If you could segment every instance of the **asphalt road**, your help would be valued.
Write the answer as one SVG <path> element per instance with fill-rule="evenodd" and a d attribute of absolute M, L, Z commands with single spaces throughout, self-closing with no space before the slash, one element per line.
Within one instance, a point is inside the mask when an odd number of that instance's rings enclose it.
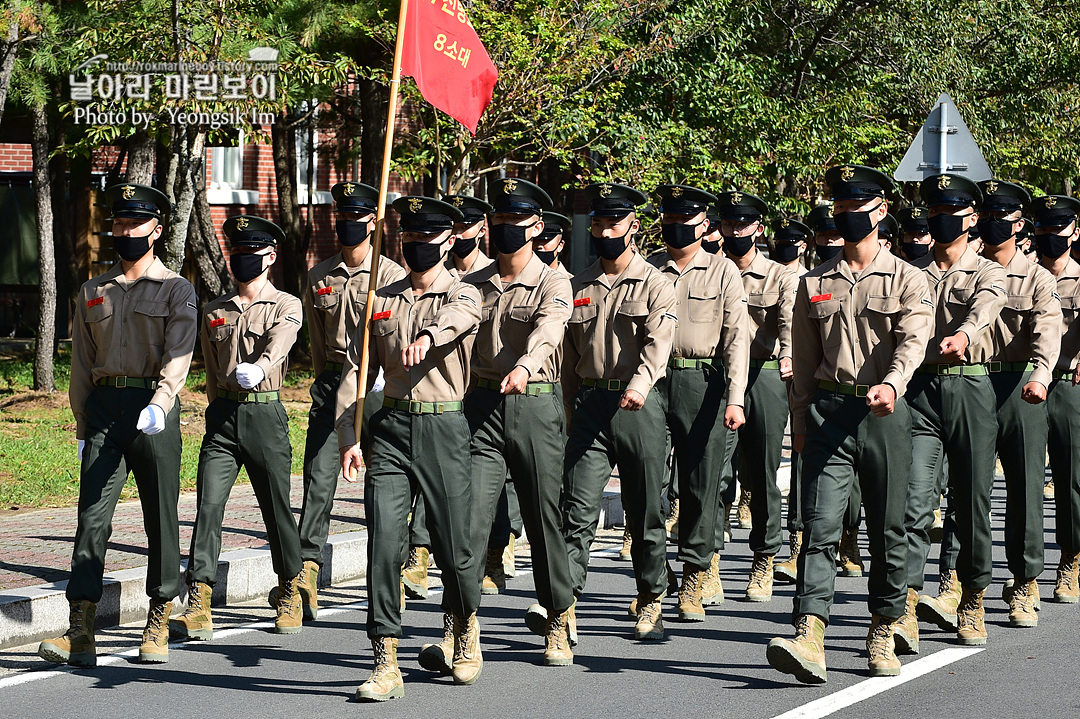
<path fill-rule="evenodd" d="M 1038 629 L 1009 629 L 1006 606 L 1000 599 L 1000 581 L 1007 576 L 1001 544 L 1002 499 L 995 490 L 995 584 L 987 595 L 989 643 L 985 650 L 957 648 L 949 635 L 923 624 L 921 656 L 905 658 L 900 679 L 866 679 L 864 645 L 869 622 L 864 597 L 865 579 L 837 577 L 837 603 L 825 638 L 830 680 L 822 687 L 805 687 L 772 670 L 765 661 L 765 646 L 773 635 L 790 636 L 791 585 L 779 585 L 770 604 L 751 604 L 739 600 L 751 562 L 744 530 L 738 530 L 720 568 L 729 600 L 711 609 L 705 623 L 678 623 L 673 598 L 666 602 L 668 640 L 644 645 L 633 640 L 633 622 L 624 609 L 634 593 L 630 565 L 616 560 L 616 534 L 608 532 L 596 545 L 587 590 L 578 607 L 580 639 L 573 667 L 548 668 L 541 666 L 542 638 L 530 634 L 521 618 L 533 595 L 527 564 L 519 554 L 519 573 L 502 596 L 484 598 L 481 613 L 484 671 L 476 686 L 458 687 L 421 669 L 414 659 L 421 645 L 441 637 L 441 615 L 436 598 L 409 603 L 399 657 L 405 680 L 405 697 L 382 704 L 354 704 L 353 693 L 370 671 L 371 651 L 364 630 L 363 591 L 361 586 L 334 587 L 323 592 L 324 611 L 297 636 L 273 635 L 271 610 L 255 605 L 214 609 L 219 628 L 212 643 L 173 644 L 169 664 L 149 667 L 132 662 L 140 627 L 128 627 L 99 633 L 99 655 L 127 651 L 127 655 L 100 658 L 95 670 L 56 669 L 36 658 L 34 645 L 0 652 L 0 718 L 218 716 L 236 719 L 279 716 L 356 717 L 682 717 L 898 717 L 1075 716 L 1080 707 L 1076 668 L 1080 663 L 1080 607 L 1044 601 Z M 1059 551 L 1050 543 L 1042 595 L 1049 598 Z M 1046 504 L 1048 527 L 1052 527 L 1052 503 Z"/>

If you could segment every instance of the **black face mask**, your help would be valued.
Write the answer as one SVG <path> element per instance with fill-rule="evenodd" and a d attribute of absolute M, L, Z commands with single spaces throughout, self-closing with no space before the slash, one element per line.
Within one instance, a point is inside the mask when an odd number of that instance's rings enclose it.
<path fill-rule="evenodd" d="M 1080 257 L 1080 239 L 1072 244 L 1071 249 L 1071 253 L 1075 259 L 1076 258 Z"/>
<path fill-rule="evenodd" d="M 722 234 L 723 240 L 723 249 L 726 254 L 736 257 L 741 257 L 746 255 L 754 246 L 754 235 L 740 236 L 730 236 Z"/>
<path fill-rule="evenodd" d="M 149 234 L 145 236 L 114 236 L 113 241 L 115 250 L 122 260 L 130 262 L 134 262 L 140 259 L 150 251 L 152 244 L 149 242 L 151 235 Z"/>
<path fill-rule="evenodd" d="M 846 242 L 857 243 L 869 235 L 876 227 L 870 216 L 881 204 L 869 210 L 861 212 L 851 212 L 835 213 L 834 218 L 836 229 Z"/>
<path fill-rule="evenodd" d="M 544 264 L 549 266 L 554 263 L 557 253 L 553 250 L 534 250 L 534 253 Z"/>
<path fill-rule="evenodd" d="M 698 240 L 696 232 L 701 223 L 691 225 L 679 223 L 661 224 L 662 239 L 664 243 L 674 248 L 679 249 L 687 247 Z"/>
<path fill-rule="evenodd" d="M 720 251 L 720 242 L 718 241 L 703 240 L 702 244 L 702 248 L 707 252 L 714 255 Z"/>
<path fill-rule="evenodd" d="M 598 237 L 590 233 L 590 235 L 594 248 L 599 256 L 604 259 L 614 260 L 621 256 L 628 246 L 628 238 L 630 233 L 629 228 L 625 234 L 619 237 Z"/>
<path fill-rule="evenodd" d="M 977 221 L 977 225 L 981 238 L 985 244 L 996 246 L 1003 244 L 1014 237 L 1013 228 L 1016 221 L 993 218 L 989 218 Z"/>
<path fill-rule="evenodd" d="M 826 262 L 834 258 L 841 253 L 844 247 L 837 245 L 828 245 L 824 246 L 815 244 L 815 254 L 822 263 Z"/>
<path fill-rule="evenodd" d="M 936 243 L 943 244 L 949 244 L 955 241 L 965 233 L 964 223 L 969 215 L 962 215 L 940 214 L 928 218 L 928 226 L 930 234 Z"/>
<path fill-rule="evenodd" d="M 250 282 L 265 272 L 268 268 L 263 268 L 263 263 L 265 255 L 246 253 L 235 253 L 230 256 L 230 268 L 236 280 L 242 283 Z"/>
<path fill-rule="evenodd" d="M 495 224 L 490 226 L 489 231 L 492 242 L 500 254 L 512 254 L 526 245 L 530 241 L 526 236 L 527 230 L 534 226 L 536 222 L 523 226 L 507 224 Z"/>
<path fill-rule="evenodd" d="M 799 256 L 800 248 L 796 245 L 788 243 L 777 243 L 772 254 L 774 260 L 782 264 L 787 264 L 796 260 Z"/>
<path fill-rule="evenodd" d="M 444 243 L 431 243 L 420 241 L 402 243 L 402 251 L 403 257 L 410 270 L 421 273 L 431 269 L 441 261 L 443 256 L 442 248 Z"/>
<path fill-rule="evenodd" d="M 470 238 L 459 237 L 455 242 L 454 246 L 451 248 L 451 252 L 460 259 L 464 259 L 478 246 L 478 235 Z"/>
<path fill-rule="evenodd" d="M 1053 259 L 1059 257 L 1069 251 L 1071 234 L 1072 233 L 1063 235 L 1055 234 L 1035 235 L 1035 242 L 1041 256 Z"/>
<path fill-rule="evenodd" d="M 902 242 L 902 247 L 905 257 L 909 260 L 914 260 L 927 255 L 930 250 L 930 245 L 911 242 Z"/>
<path fill-rule="evenodd" d="M 339 242 L 342 246 L 351 247 L 357 246 L 367 240 L 369 236 L 369 223 L 365 222 L 350 220 L 338 220 L 336 223 L 336 231 Z"/>

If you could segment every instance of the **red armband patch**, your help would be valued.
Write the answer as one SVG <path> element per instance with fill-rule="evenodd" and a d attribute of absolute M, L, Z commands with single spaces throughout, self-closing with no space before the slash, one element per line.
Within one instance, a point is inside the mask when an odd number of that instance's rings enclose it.
<path fill-rule="evenodd" d="M 833 298 L 833 294 L 831 293 L 814 296 L 810 298 L 810 303 L 815 303 L 830 300 Z"/>
<path fill-rule="evenodd" d="M 226 324 L 226 318 L 217 318 L 213 319 L 209 322 L 209 326 L 212 328 L 218 327 Z"/>
<path fill-rule="evenodd" d="M 332 286 L 329 286 L 318 289 L 316 293 L 319 296 L 331 294 L 335 291 Z"/>
<path fill-rule="evenodd" d="M 592 298 L 588 297 L 583 298 L 575 299 L 573 305 L 575 307 L 591 305 L 591 299 Z"/>
<path fill-rule="evenodd" d="M 382 312 L 374 313 L 372 316 L 372 320 L 375 321 L 379 320 L 388 319 L 391 317 L 391 311 L 384 311 Z"/>
<path fill-rule="evenodd" d="M 91 308 L 104 303 L 105 299 L 104 296 L 101 296 L 88 300 L 87 304 L 87 308 Z"/>

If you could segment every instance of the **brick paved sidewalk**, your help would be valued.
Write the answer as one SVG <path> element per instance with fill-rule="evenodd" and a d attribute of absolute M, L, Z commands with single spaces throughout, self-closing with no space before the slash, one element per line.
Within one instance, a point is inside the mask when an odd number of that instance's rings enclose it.
<path fill-rule="evenodd" d="M 72 545 L 77 524 L 75 506 L 0 513 L 0 591 L 66 580 L 70 567 Z M 106 559 L 106 572 L 145 566 L 146 542 L 140 503 L 136 500 L 119 503 L 113 521 L 113 530 Z M 222 545 L 222 552 L 266 545 L 264 525 L 250 484 L 236 484 L 226 507 Z M 330 530 L 331 535 L 363 529 L 363 484 L 339 481 Z M 196 512 L 196 495 L 194 491 L 181 493 L 179 505 L 181 557 L 186 559 Z M 291 497 L 294 514 L 298 521 L 302 502 L 302 477 L 294 474 L 291 485 Z"/>

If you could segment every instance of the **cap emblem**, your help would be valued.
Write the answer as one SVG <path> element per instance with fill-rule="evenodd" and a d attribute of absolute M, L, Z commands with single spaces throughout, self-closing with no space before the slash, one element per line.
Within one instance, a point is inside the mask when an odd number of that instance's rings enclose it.
<path fill-rule="evenodd" d="M 609 197 L 612 193 L 613 189 L 611 185 L 605 183 L 600 186 L 599 192 L 599 196 L 603 198 Z"/>
<path fill-rule="evenodd" d="M 349 196 L 353 194 L 355 187 L 352 183 L 345 183 L 343 189 L 344 195 Z"/>
<path fill-rule="evenodd" d="M 409 199 L 409 208 L 412 213 L 419 213 L 423 205 L 423 199 L 414 197 Z"/>
<path fill-rule="evenodd" d="M 847 182 L 851 180 L 854 176 L 855 172 L 854 167 L 846 166 L 841 169 L 841 181 Z"/>
<path fill-rule="evenodd" d="M 989 181 L 985 187 L 987 194 L 996 194 L 998 188 L 998 184 L 994 181 Z"/>
<path fill-rule="evenodd" d="M 505 181 L 504 187 L 504 191 L 509 194 L 515 191 L 518 183 L 517 179 L 512 178 Z"/>
<path fill-rule="evenodd" d="M 681 197 L 683 193 L 683 189 L 677 186 L 672 189 L 672 194 L 671 192 L 673 198 L 677 198 Z"/>
<path fill-rule="evenodd" d="M 135 187 L 131 185 L 125 185 L 121 188 L 122 190 L 122 198 L 125 200 L 130 200 L 134 197 L 135 193 Z"/>
<path fill-rule="evenodd" d="M 236 224 L 236 228 L 239 230 L 243 230 L 247 228 L 249 224 L 248 218 L 242 216 L 237 219 Z"/>
<path fill-rule="evenodd" d="M 1057 198 L 1053 196 L 1047 196 L 1044 201 L 1044 207 L 1049 208 L 1055 206 L 1057 202 Z"/>
<path fill-rule="evenodd" d="M 737 205 L 742 201 L 743 197 L 742 193 L 737 191 L 731 193 L 730 198 L 730 205 Z"/>
<path fill-rule="evenodd" d="M 943 190 L 949 187 L 951 183 L 951 178 L 946 175 L 941 175 L 938 179 L 937 185 L 938 189 Z"/>

